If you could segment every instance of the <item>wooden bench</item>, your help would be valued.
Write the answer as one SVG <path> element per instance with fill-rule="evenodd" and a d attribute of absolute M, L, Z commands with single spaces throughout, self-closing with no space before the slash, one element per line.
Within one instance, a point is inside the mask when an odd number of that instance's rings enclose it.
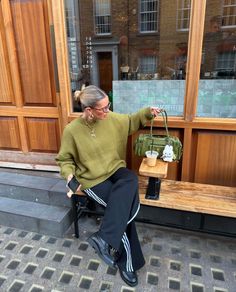
<path fill-rule="evenodd" d="M 150 179 L 145 175 L 150 175 L 150 172 L 146 173 L 141 173 L 146 176 L 139 176 L 139 192 L 141 205 L 146 206 L 168 209 L 213 215 L 236 219 L 236 188 L 223 186 L 204 184 L 170 180 L 162 179 L 160 190 L 160 195 L 158 199 L 148 199 L 146 195 L 150 183 Z M 79 238 L 78 220 L 84 212 L 97 213 L 96 211 L 90 210 L 89 205 L 91 199 L 87 198 L 84 193 L 81 192 L 72 196 L 72 206 L 74 217 L 75 236 Z M 157 176 L 154 171 L 153 176 Z"/>
<path fill-rule="evenodd" d="M 205 184 L 168 180 L 163 180 L 161 187 L 159 200 L 151 200 L 145 198 L 148 182 L 147 178 L 139 177 L 139 185 L 140 201 L 142 205 L 146 205 L 156 207 L 166 208 L 184 211 L 187 211 L 201 213 L 227 217 L 236 218 L 236 187 L 231 187 Z"/>

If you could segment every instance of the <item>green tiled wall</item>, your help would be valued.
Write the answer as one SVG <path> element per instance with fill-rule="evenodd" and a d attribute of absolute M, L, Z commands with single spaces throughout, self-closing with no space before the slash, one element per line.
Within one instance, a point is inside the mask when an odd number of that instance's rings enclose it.
<path fill-rule="evenodd" d="M 114 111 L 122 113 L 131 113 L 135 112 L 141 108 L 148 106 L 158 106 L 165 109 L 170 116 L 183 116 L 185 84 L 185 80 L 141 80 L 139 81 L 113 81 L 113 107 Z M 199 87 L 197 116 L 202 117 L 209 117 L 236 118 L 236 80 L 232 79 L 228 80 L 224 79 L 216 79 L 212 80 L 199 80 Z"/>

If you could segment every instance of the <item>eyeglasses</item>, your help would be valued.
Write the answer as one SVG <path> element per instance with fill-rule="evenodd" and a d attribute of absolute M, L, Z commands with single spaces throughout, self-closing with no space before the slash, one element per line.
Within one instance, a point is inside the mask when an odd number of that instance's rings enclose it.
<path fill-rule="evenodd" d="M 109 112 L 109 110 L 111 105 L 110 101 L 107 106 L 101 108 L 97 108 L 93 107 L 93 109 L 100 111 L 103 111 L 105 113 Z"/>

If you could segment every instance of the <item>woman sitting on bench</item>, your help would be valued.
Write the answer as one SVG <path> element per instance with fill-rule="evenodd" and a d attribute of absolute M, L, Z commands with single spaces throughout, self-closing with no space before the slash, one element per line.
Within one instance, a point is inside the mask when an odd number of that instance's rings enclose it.
<path fill-rule="evenodd" d="M 129 286 L 136 286 L 138 282 L 136 271 L 142 267 L 145 263 L 135 226 L 134 219 L 139 210 L 138 178 L 135 173 L 126 168 L 126 149 L 128 136 L 135 132 L 149 120 L 160 112 L 160 108 L 149 107 L 141 110 L 134 114 L 129 115 L 125 114 L 120 114 L 109 111 L 110 103 L 107 94 L 95 86 L 91 85 L 80 91 L 76 91 L 75 95 L 79 101 L 83 111 L 82 115 L 67 125 L 63 133 L 60 150 L 56 159 L 61 169 L 61 175 L 69 182 L 74 176 L 80 184 L 77 190 L 81 189 L 86 194 L 100 204 L 106 207 L 104 215 L 99 231 L 89 237 L 88 242 L 95 249 L 102 260 L 110 266 L 118 266 L 121 277 Z M 73 192 L 69 191 L 69 197 Z"/>

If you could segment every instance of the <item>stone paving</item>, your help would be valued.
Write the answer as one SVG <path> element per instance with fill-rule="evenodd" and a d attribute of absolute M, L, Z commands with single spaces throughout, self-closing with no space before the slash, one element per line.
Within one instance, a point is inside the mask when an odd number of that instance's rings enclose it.
<path fill-rule="evenodd" d="M 98 229 L 98 223 L 92 218 L 85 217 L 80 219 L 80 239 L 73 238 L 71 228 L 64 238 L 57 238 L 11 228 L 4 226 L 0 226 L 0 292 L 8 291 L 13 292 L 24 291 L 35 292 L 46 291 L 57 292 L 61 291 L 72 292 L 82 291 L 125 292 L 135 291 L 140 292 L 168 291 L 199 292 L 236 292 L 236 238 L 217 236 L 141 223 L 136 223 L 147 264 L 138 272 L 139 280 L 139 285 L 134 288 L 128 287 L 121 279 L 118 271 L 107 266 L 103 263 L 86 241 L 89 235 Z"/>

